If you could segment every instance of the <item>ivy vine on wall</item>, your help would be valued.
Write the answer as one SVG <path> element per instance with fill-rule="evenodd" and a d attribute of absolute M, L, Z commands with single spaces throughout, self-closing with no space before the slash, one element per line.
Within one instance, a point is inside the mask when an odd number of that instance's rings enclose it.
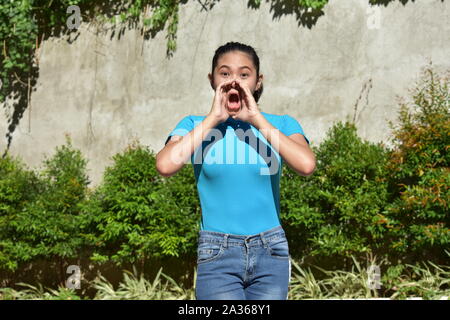
<path fill-rule="evenodd" d="M 8 123 L 8 129 L 6 135 L 7 144 L 3 156 L 5 156 L 11 143 L 12 135 L 24 112 L 28 108 L 32 89 L 36 83 L 39 71 L 39 64 L 37 52 L 42 42 L 51 36 L 56 37 L 73 33 L 78 33 L 78 26 L 82 23 L 96 22 L 109 23 L 114 27 L 118 26 L 122 28 L 118 35 L 123 33 L 126 28 L 139 28 L 146 39 L 153 37 L 160 31 L 164 30 L 167 23 L 167 57 L 170 58 L 176 50 L 176 38 L 178 22 L 178 14 L 180 5 L 189 2 L 187 0 L 38 0 L 0 0 L 0 104 L 4 105 Z M 295 14 L 300 23 L 310 28 L 323 13 L 322 8 L 327 4 L 328 0 L 265 0 L 270 4 L 275 16 L 286 14 Z M 210 10 L 221 0 L 196 0 L 201 6 L 202 10 Z M 248 0 L 248 6 L 256 9 L 260 7 L 261 0 Z M 372 4 L 386 4 L 392 0 L 368 0 Z"/>

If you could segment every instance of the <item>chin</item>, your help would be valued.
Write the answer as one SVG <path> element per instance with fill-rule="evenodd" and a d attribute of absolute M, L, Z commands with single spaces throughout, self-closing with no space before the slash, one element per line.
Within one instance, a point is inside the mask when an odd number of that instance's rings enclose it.
<path fill-rule="evenodd" d="M 238 111 L 228 111 L 229 116 L 232 117 L 237 115 L 238 113 L 239 115 L 240 110 Z"/>

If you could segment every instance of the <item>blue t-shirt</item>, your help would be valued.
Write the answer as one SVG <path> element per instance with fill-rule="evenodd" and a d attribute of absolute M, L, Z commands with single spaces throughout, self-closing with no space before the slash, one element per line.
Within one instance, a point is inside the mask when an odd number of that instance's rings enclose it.
<path fill-rule="evenodd" d="M 280 218 L 279 191 L 283 160 L 267 141 L 261 132 L 247 122 L 234 119 L 230 117 L 226 121 L 211 129 L 207 136 L 191 156 L 202 212 L 201 223 L 201 229 L 205 230 L 238 235 L 253 235 L 263 232 L 280 225 Z M 289 115 L 278 115 L 261 112 L 268 122 L 287 136 L 297 133 L 302 134 L 309 143 L 299 122 Z M 170 133 L 167 139 L 166 144 L 172 135 L 184 136 L 202 122 L 206 116 L 189 115 L 180 120 L 174 129 Z"/>

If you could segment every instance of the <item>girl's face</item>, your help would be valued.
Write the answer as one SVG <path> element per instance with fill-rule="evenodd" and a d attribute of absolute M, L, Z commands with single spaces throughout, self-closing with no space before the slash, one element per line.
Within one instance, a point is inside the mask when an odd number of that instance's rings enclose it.
<path fill-rule="evenodd" d="M 228 80 L 237 79 L 246 84 L 252 93 L 252 94 L 261 87 L 263 76 L 261 73 L 257 78 L 256 69 L 250 56 L 243 52 L 237 50 L 228 52 L 220 56 L 217 62 L 217 64 L 214 70 L 213 75 L 207 74 L 214 91 L 217 85 Z M 232 88 L 227 94 L 237 94 L 240 100 L 241 98 L 238 91 Z M 238 110 L 228 110 L 234 113 Z"/>

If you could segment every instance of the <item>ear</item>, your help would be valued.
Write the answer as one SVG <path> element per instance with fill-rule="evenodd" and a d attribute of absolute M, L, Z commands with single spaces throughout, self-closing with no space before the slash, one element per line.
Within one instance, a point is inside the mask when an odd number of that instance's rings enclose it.
<path fill-rule="evenodd" d="M 209 81 L 211 86 L 214 91 L 215 89 L 215 88 L 213 84 L 213 79 L 211 73 L 209 73 L 208 76 Z"/>
<path fill-rule="evenodd" d="M 257 91 L 261 88 L 263 80 L 263 74 L 260 74 L 258 80 L 257 79 L 257 84 L 255 90 L 256 91 Z"/>

